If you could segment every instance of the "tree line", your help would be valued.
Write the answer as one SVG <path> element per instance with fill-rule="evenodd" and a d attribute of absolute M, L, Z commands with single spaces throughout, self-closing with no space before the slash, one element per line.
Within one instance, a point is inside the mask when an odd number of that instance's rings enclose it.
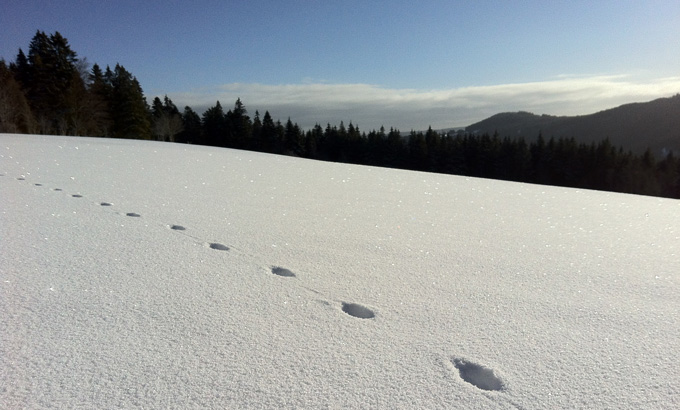
<path fill-rule="evenodd" d="M 27 55 L 20 49 L 14 62 L 0 61 L 0 132 L 148 139 L 250 150 L 322 160 L 533 183 L 680 198 L 680 160 L 670 152 L 658 161 L 648 149 L 642 156 L 613 146 L 608 139 L 589 144 L 577 143 L 574 138 L 546 139 L 539 133 L 535 141 L 486 134 L 444 133 L 429 129 L 423 132 L 412 131 L 405 136 L 396 128 L 362 131 L 354 123 L 322 126 L 317 123 L 312 129 L 303 130 L 289 118 L 285 123 L 273 119 L 267 110 L 262 117 L 257 110 L 252 119 L 240 98 L 225 112 L 219 101 L 200 115 L 187 105 L 181 112 L 167 95 L 163 100 L 157 97 L 149 105 L 136 78 L 120 64 L 103 69 L 96 63 L 90 68 L 86 59 L 79 59 L 64 37 L 57 32 L 50 35 L 38 30 L 30 43 Z"/>

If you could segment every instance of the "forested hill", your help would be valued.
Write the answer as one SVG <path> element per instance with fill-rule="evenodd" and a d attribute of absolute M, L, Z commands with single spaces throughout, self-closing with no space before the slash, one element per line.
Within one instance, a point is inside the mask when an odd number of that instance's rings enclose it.
<path fill-rule="evenodd" d="M 502 137 L 522 137 L 533 141 L 540 132 L 544 138 L 575 138 L 577 142 L 589 144 L 608 138 L 613 146 L 620 146 L 637 154 L 642 154 L 648 147 L 656 156 L 662 156 L 669 150 L 680 154 L 680 94 L 667 98 L 661 98 L 649 102 L 627 104 L 588 115 L 576 116 L 561 116 L 537 115 L 526 112 L 500 113 L 467 127 L 466 131 L 470 133 L 491 134 L 497 133 Z"/>

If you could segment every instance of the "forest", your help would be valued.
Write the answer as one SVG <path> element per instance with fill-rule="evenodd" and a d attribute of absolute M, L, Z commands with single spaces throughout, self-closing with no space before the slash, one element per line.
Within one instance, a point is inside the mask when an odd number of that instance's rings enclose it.
<path fill-rule="evenodd" d="M 149 104 L 137 79 L 120 64 L 102 69 L 97 63 L 90 65 L 86 58 L 80 58 L 60 33 L 48 34 L 38 30 L 29 45 L 27 55 L 21 48 L 13 61 L 0 60 L 0 132 L 141 139 L 194 144 L 249 150 L 321 160 L 541 184 L 680 198 L 680 160 L 671 152 L 657 159 L 649 149 L 641 156 L 611 144 L 608 138 L 589 144 L 579 143 L 573 138 L 552 138 L 539 133 L 533 141 L 498 135 L 453 132 L 415 131 L 405 134 L 395 128 L 364 131 L 350 121 L 347 125 L 316 124 L 312 129 L 303 130 L 289 118 L 283 123 L 273 119 L 267 110 L 262 116 L 258 110 L 251 117 L 240 97 L 226 112 L 219 101 L 200 115 L 187 105 L 181 112 L 167 95 L 163 100 L 157 97 Z"/>

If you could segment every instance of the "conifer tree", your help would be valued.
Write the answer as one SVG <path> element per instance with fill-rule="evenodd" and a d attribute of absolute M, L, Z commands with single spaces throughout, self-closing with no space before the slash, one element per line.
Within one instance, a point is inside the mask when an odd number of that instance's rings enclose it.
<path fill-rule="evenodd" d="M 94 64 L 90 72 L 89 81 L 88 94 L 88 102 L 90 105 L 92 113 L 92 120 L 94 124 L 94 129 L 91 135 L 107 137 L 111 135 L 112 118 L 110 106 L 110 102 L 112 94 L 112 88 L 109 77 L 108 81 L 98 64 Z"/>
<path fill-rule="evenodd" d="M 252 135 L 252 122 L 251 122 L 244 105 L 239 98 L 238 98 L 234 105 L 234 109 L 229 111 L 226 116 L 227 124 L 227 137 L 228 141 L 226 146 L 237 148 L 245 148 L 249 142 Z"/>
<path fill-rule="evenodd" d="M 262 150 L 265 152 L 271 153 L 275 152 L 275 146 L 277 138 L 277 127 L 272 118 L 269 112 L 270 111 L 266 111 L 262 121 L 262 127 L 260 135 Z"/>
<path fill-rule="evenodd" d="M 175 136 L 182 131 L 183 127 L 182 117 L 177 108 L 170 98 L 166 94 L 162 103 L 159 97 L 154 98 L 151 109 L 152 125 L 153 134 L 156 139 L 162 141 L 175 141 Z"/>
<path fill-rule="evenodd" d="M 0 132 L 9 133 L 32 133 L 36 131 L 36 124 L 27 101 L 19 83 L 15 78 L 11 70 L 6 64 L 4 60 L 0 60 Z"/>
<path fill-rule="evenodd" d="M 189 106 L 186 106 L 182 115 L 183 130 L 178 134 L 176 142 L 199 144 L 205 144 L 202 135 L 202 130 L 201 119 L 197 113 Z"/>
<path fill-rule="evenodd" d="M 207 145 L 214 146 L 226 146 L 225 135 L 226 137 L 226 116 L 219 101 L 217 101 L 215 106 L 212 107 L 205 111 L 202 117 L 203 133 L 205 140 L 204 140 Z"/>
<path fill-rule="evenodd" d="M 67 40 L 58 32 L 48 36 L 44 31 L 37 31 L 29 46 L 28 58 L 20 50 L 16 64 L 19 79 L 26 93 L 27 99 L 37 120 L 42 133 L 52 133 L 63 134 L 72 130 L 77 109 L 74 104 L 84 89 L 84 85 L 77 69 L 78 58 L 76 54 L 70 47 Z"/>
<path fill-rule="evenodd" d="M 261 149 L 261 140 L 262 122 L 260 118 L 259 110 L 256 110 L 252 125 L 251 137 L 249 143 L 246 148 L 255 150 L 260 151 Z"/>
<path fill-rule="evenodd" d="M 112 128 L 112 135 L 117 138 L 151 139 L 151 128 L 149 108 L 139 83 L 123 66 L 117 63 L 111 75 L 111 96 L 110 103 L 113 123 Z"/>
<path fill-rule="evenodd" d="M 321 142 L 323 138 L 323 129 L 317 122 L 312 130 L 308 131 L 305 137 L 305 147 L 304 149 L 306 157 L 315 159 L 318 158 L 318 146 Z"/>

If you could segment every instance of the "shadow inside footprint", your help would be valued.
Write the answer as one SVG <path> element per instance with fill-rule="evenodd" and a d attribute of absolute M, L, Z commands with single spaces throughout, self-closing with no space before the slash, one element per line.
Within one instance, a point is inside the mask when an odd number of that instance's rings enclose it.
<path fill-rule="evenodd" d="M 72 197 L 77 198 L 82 198 L 82 195 L 78 194 L 73 194 Z"/>
<path fill-rule="evenodd" d="M 107 202 L 103 202 L 99 204 L 102 206 L 111 206 L 112 204 Z"/>
<path fill-rule="evenodd" d="M 60 188 L 54 188 L 54 191 L 62 191 L 62 189 Z"/>
<path fill-rule="evenodd" d="M 132 213 L 127 213 L 126 216 L 131 217 L 139 217 L 142 215 L 135 213 L 134 213 L 130 212 Z"/>
<path fill-rule="evenodd" d="M 271 272 L 276 275 L 284 277 L 294 277 L 296 276 L 293 272 L 288 269 L 280 267 L 272 267 Z"/>
<path fill-rule="evenodd" d="M 484 366 L 459 358 L 455 358 L 451 361 L 459 371 L 461 379 L 483 390 L 492 391 L 498 391 L 504 389 L 504 384 L 502 380 L 495 375 L 493 370 Z"/>
<path fill-rule="evenodd" d="M 186 228 L 182 226 L 178 225 L 172 225 L 171 224 L 170 229 L 175 230 L 177 230 L 184 231 Z"/>
<path fill-rule="evenodd" d="M 210 243 L 209 246 L 212 249 L 226 251 L 227 251 L 230 249 L 226 246 L 218 243 Z"/>
<path fill-rule="evenodd" d="M 368 319 L 376 317 L 373 311 L 361 305 L 353 303 L 346 303 L 342 302 L 342 310 L 349 315 L 355 317 L 362 319 Z"/>

